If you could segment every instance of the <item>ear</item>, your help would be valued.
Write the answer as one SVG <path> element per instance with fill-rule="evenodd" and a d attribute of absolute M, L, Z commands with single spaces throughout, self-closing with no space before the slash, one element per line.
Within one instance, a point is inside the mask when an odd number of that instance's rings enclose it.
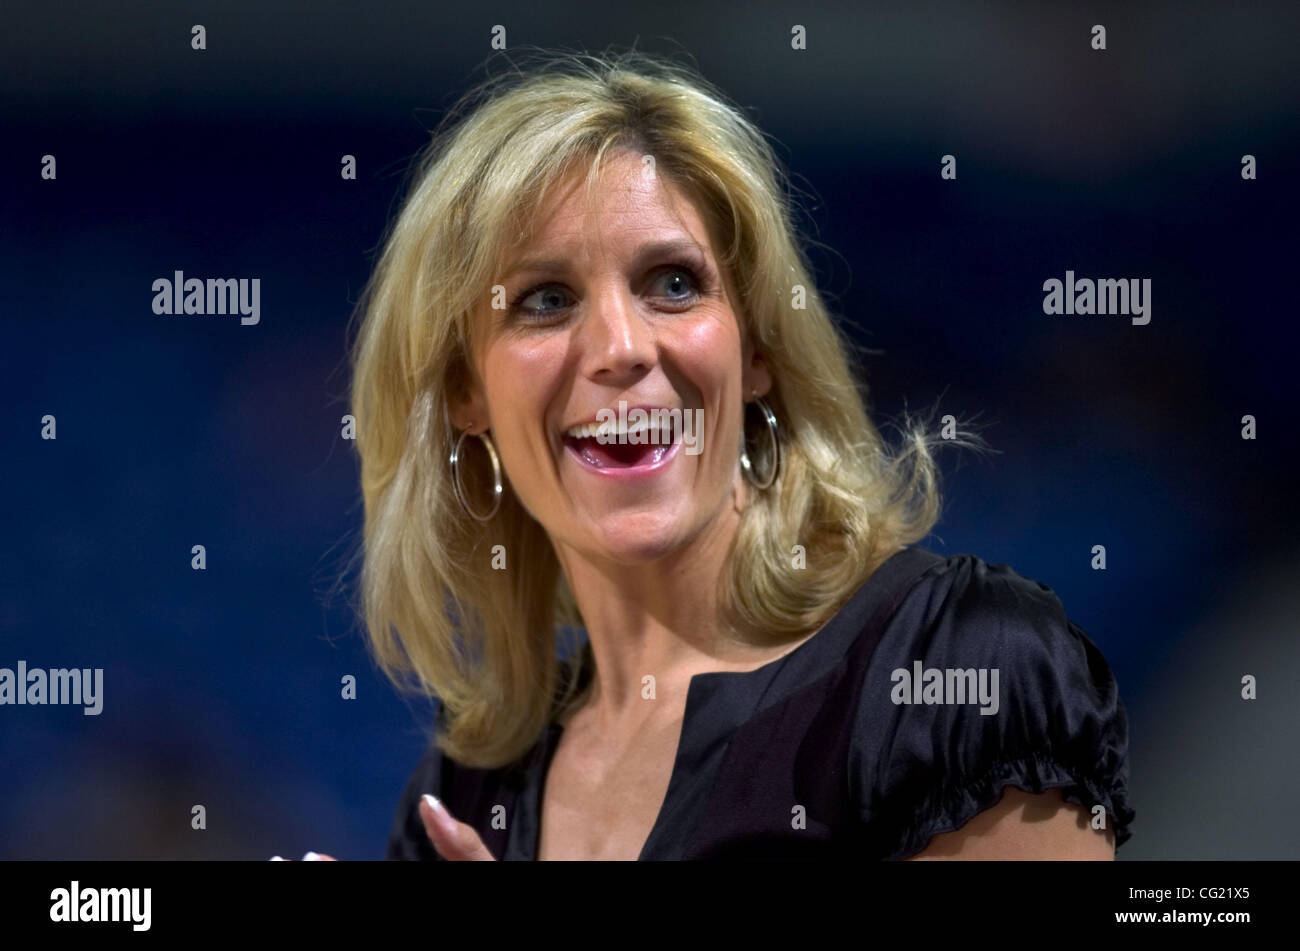
<path fill-rule="evenodd" d="M 457 432 L 468 430 L 473 435 L 478 435 L 491 428 L 484 389 L 476 374 L 462 361 L 458 361 L 449 372 L 447 383 L 447 407 L 448 415 Z"/>
<path fill-rule="evenodd" d="M 764 396 L 771 390 L 772 380 L 770 371 L 762 355 L 754 345 L 750 336 L 746 334 L 742 350 L 743 367 L 742 380 L 742 399 L 747 402 L 756 393 L 759 397 Z"/>

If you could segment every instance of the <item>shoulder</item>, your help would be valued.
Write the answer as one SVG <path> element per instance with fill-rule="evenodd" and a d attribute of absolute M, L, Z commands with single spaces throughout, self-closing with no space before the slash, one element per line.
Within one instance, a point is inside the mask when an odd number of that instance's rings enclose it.
<path fill-rule="evenodd" d="M 426 793 L 443 798 L 442 779 L 444 756 L 436 745 L 432 745 L 423 755 L 414 768 L 401 795 L 390 829 L 385 856 L 389 860 L 440 860 L 441 858 L 428 840 L 417 810 L 419 799 Z"/>
<path fill-rule="evenodd" d="M 1100 650 L 1070 618 L 1053 590 L 1005 566 L 963 553 L 937 561 L 906 593 L 891 616 L 861 680 L 850 752 L 850 778 L 861 819 L 873 829 L 883 857 L 903 858 L 919 852 L 934 835 L 956 829 L 996 804 L 1008 786 L 1034 793 L 1060 788 L 1065 799 L 1090 811 L 1100 805 L 1119 845 L 1126 841 L 1134 814 L 1128 803 L 1127 719 L 1114 676 Z"/>

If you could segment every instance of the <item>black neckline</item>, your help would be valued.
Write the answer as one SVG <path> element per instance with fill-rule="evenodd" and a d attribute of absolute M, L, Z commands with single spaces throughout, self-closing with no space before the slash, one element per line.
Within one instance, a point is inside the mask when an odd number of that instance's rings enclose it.
<path fill-rule="evenodd" d="M 678 744 L 665 796 L 636 861 L 642 861 L 662 837 L 667 817 L 674 809 L 674 792 L 693 763 L 699 763 L 708 747 L 755 714 L 769 695 L 774 703 L 817 678 L 847 654 L 849 646 L 862 634 L 862 625 L 895 575 L 905 572 L 914 560 L 933 556 L 928 551 L 905 546 L 880 563 L 818 632 L 785 654 L 750 671 L 706 671 L 690 676 Z M 527 859 L 536 860 L 546 779 L 564 727 L 556 717 L 548 725 L 528 773 L 523 802 L 527 819 L 521 837 L 528 840 Z M 593 660 L 589 640 L 581 648 L 585 653 L 579 678 L 590 677 Z M 715 715 L 709 722 L 691 713 L 703 707 Z M 730 686 L 753 688 L 747 696 Z"/>
<path fill-rule="evenodd" d="M 824 638 L 833 626 L 841 626 L 848 607 L 861 600 L 868 590 L 874 591 L 877 586 L 872 581 L 883 576 L 887 565 L 896 566 L 901 564 L 904 553 L 913 549 L 908 546 L 900 549 L 881 562 L 872 572 L 833 613 L 830 618 L 818 631 L 788 652 L 756 668 L 745 671 L 706 671 L 695 674 L 689 678 L 687 691 L 688 703 L 691 689 L 698 678 L 756 678 L 765 673 L 770 673 L 788 662 L 797 662 L 798 655 L 810 656 L 814 653 L 813 645 Z M 589 639 L 580 647 L 583 657 L 578 676 L 578 690 L 584 690 L 594 671 L 594 657 Z M 548 726 L 562 732 L 563 727 L 556 717 Z"/>

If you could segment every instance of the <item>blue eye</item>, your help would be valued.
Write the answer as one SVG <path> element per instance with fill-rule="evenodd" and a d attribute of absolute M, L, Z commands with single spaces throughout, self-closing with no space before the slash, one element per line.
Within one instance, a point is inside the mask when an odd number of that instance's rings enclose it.
<path fill-rule="evenodd" d="M 684 275 L 689 279 L 685 286 L 677 285 L 685 291 L 684 296 L 664 295 L 671 300 L 688 300 L 700 292 L 700 283 L 692 268 L 682 265 L 675 265 L 665 269 L 660 275 L 658 279 L 669 278 L 677 278 Z"/>
<path fill-rule="evenodd" d="M 532 286 L 518 295 L 511 301 L 510 313 L 538 323 L 559 314 L 576 302 L 563 284 L 551 282 Z M 705 288 L 704 284 L 694 266 L 684 262 L 662 266 L 650 284 L 665 289 L 666 293 L 652 295 L 658 298 L 675 304 L 688 303 L 701 295 Z M 526 304 L 532 298 L 538 298 L 533 304 Z"/>
<path fill-rule="evenodd" d="M 562 300 L 568 296 L 559 284 L 544 284 L 529 289 L 515 299 L 512 303 L 512 310 L 521 310 L 533 316 L 546 316 L 554 311 L 563 309 L 566 305 L 562 302 L 549 306 L 524 306 L 524 302 L 535 295 L 545 298 L 548 294 L 553 301 L 558 296 Z"/>

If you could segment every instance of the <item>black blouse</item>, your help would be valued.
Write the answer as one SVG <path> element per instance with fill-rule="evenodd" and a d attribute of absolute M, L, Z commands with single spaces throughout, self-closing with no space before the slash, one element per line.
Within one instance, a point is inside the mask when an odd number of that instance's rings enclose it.
<path fill-rule="evenodd" d="M 912 546 L 884 561 L 826 626 L 791 652 L 753 671 L 699 673 L 690 679 L 678 751 L 664 801 L 639 858 L 643 860 L 728 859 L 906 858 L 923 850 L 932 836 L 956 829 L 997 802 L 1008 785 L 1034 793 L 1060 787 L 1066 800 L 1090 810 L 1101 804 L 1119 847 L 1130 838 L 1126 713 L 1113 676 L 1099 649 L 1069 618 L 1049 587 L 970 555 L 943 556 Z M 387 847 L 387 859 L 438 859 L 415 809 L 421 795 L 430 792 L 445 801 L 453 816 L 474 826 L 492 855 L 505 860 L 535 860 L 543 783 L 562 728 L 553 721 L 530 752 L 510 766 L 489 770 L 466 768 L 432 749 L 418 763 L 399 804 Z M 582 677 L 590 675 L 590 649 Z"/>

